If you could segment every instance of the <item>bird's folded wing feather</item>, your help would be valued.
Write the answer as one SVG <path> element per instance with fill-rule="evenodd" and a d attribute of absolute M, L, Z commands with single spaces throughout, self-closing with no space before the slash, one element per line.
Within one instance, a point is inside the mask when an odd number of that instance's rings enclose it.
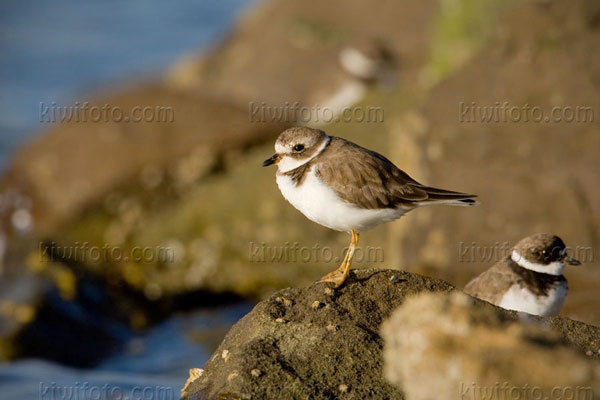
<path fill-rule="evenodd" d="M 504 262 L 500 262 L 491 268 L 481 274 L 469 282 L 465 287 L 463 291 L 472 296 L 492 303 L 497 305 L 501 300 L 505 292 L 513 285 L 519 282 L 519 276 L 509 268 L 508 268 Z"/>
<path fill-rule="evenodd" d="M 353 203 L 364 209 L 395 208 L 401 205 L 409 206 L 414 203 L 432 201 L 460 199 L 475 197 L 471 195 L 428 187 L 420 184 L 398 168 L 390 161 L 381 155 L 338 137 L 332 137 L 330 144 L 324 151 L 323 161 L 315 163 L 316 171 L 321 180 L 334 190 L 339 197 L 348 202 Z"/>

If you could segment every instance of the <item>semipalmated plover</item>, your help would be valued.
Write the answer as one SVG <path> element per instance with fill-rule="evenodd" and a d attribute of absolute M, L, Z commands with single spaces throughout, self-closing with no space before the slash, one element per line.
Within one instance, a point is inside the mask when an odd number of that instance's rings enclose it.
<path fill-rule="evenodd" d="M 547 234 L 536 234 L 523 239 L 512 249 L 511 254 L 471 281 L 466 285 L 464 292 L 470 295 L 504 308 L 542 316 L 549 316 L 556 315 L 560 312 L 568 291 L 568 285 L 563 273 L 565 263 L 572 265 L 580 265 L 579 261 L 568 255 L 564 242 L 558 236 Z"/>
<path fill-rule="evenodd" d="M 348 275 L 353 255 L 359 238 L 359 234 L 381 224 L 398 219 L 404 214 L 418 207 L 431 204 L 470 205 L 477 204 L 474 195 L 439 189 L 421 185 L 383 156 L 340 137 L 330 136 L 318 129 L 295 127 L 281 133 L 275 143 L 275 154 L 263 162 L 263 166 L 277 164 L 276 181 L 284 197 L 310 220 L 334 230 L 349 232 L 352 236 L 350 246 L 339 268 L 324 276 L 319 282 L 333 282 L 337 288 L 343 283 Z"/>
<path fill-rule="evenodd" d="M 393 54 L 382 41 L 375 39 L 366 40 L 368 39 L 361 38 L 351 43 L 340 51 L 339 56 L 339 62 L 344 71 L 356 78 L 367 83 L 374 83 L 378 81 L 385 81 L 385 75 L 391 73 L 395 65 L 395 58 Z"/>

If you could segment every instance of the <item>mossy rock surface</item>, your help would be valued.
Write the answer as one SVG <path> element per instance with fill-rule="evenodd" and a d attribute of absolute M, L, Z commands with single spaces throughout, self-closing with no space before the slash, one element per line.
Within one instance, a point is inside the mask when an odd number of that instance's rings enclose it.
<path fill-rule="evenodd" d="M 383 377 L 383 340 L 380 334 L 380 326 L 385 319 L 410 296 L 424 292 L 452 292 L 453 286 L 441 280 L 401 271 L 367 269 L 352 271 L 348 280 L 341 288 L 334 290 L 323 284 L 281 290 L 259 304 L 233 327 L 194 381 L 183 392 L 183 399 L 217 399 L 222 398 L 253 399 L 403 399 L 401 390 L 389 384 Z M 595 338 L 600 334 L 600 328 L 560 317 L 545 319 L 574 351 L 585 353 L 596 348 Z M 518 314 L 476 300 L 476 312 L 485 325 L 496 326 L 518 321 Z"/>

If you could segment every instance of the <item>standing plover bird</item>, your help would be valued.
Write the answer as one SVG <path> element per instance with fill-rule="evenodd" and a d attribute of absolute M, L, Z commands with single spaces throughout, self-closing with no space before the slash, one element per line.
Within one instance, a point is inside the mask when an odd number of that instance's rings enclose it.
<path fill-rule="evenodd" d="M 563 273 L 565 263 L 572 265 L 580 265 L 579 261 L 569 256 L 564 243 L 559 237 L 548 234 L 536 234 L 521 240 L 512 250 L 511 254 L 471 281 L 466 285 L 464 292 L 470 295 L 504 308 L 542 316 L 549 316 L 556 315 L 560 312 L 568 291 L 568 285 Z"/>
<path fill-rule="evenodd" d="M 470 205 L 478 204 L 472 195 L 425 186 L 417 182 L 383 156 L 342 138 L 329 136 L 321 130 L 295 126 L 281 133 L 275 143 L 275 154 L 263 162 L 263 166 L 277 164 L 276 181 L 284 197 L 310 220 L 334 230 L 349 232 L 352 236 L 350 246 L 339 268 L 321 278 L 320 282 L 332 282 L 337 289 L 348 276 L 353 255 L 359 239 L 359 234 L 381 224 L 398 219 L 404 214 L 418 207 L 431 204 Z"/>

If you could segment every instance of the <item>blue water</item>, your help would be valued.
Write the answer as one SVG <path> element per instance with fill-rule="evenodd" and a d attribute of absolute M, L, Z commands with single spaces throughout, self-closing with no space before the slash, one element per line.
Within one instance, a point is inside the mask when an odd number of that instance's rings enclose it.
<path fill-rule="evenodd" d="M 222 37 L 241 12 L 255 0 L 99 0 L 95 1 L 69 0 L 1 0 L 0 6 L 0 169 L 18 146 L 49 126 L 40 122 L 40 102 L 68 105 L 99 88 L 155 74 L 186 53 L 205 49 Z"/>
<path fill-rule="evenodd" d="M 60 400 L 62 399 L 85 400 L 112 398 L 119 399 L 178 399 L 180 391 L 188 376 L 189 369 L 202 367 L 226 331 L 245 314 L 250 311 L 252 303 L 241 303 L 214 309 L 208 309 L 177 315 L 151 329 L 147 334 L 136 337 L 126 344 L 122 350 L 93 369 L 78 369 L 68 368 L 51 362 L 32 359 L 0 364 L 0 400 L 37 399 Z M 97 397 L 102 393 L 106 397 Z"/>

